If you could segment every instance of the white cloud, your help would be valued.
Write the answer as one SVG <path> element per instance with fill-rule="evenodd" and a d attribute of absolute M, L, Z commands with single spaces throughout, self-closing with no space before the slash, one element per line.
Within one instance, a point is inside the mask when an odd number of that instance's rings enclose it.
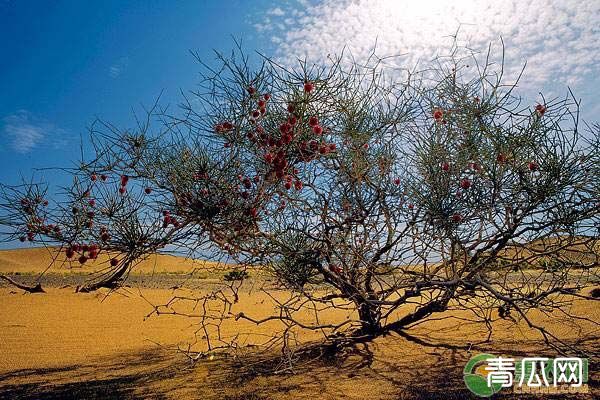
<path fill-rule="evenodd" d="M 403 64 L 407 68 L 425 64 L 437 55 L 448 50 L 452 35 L 458 31 L 460 43 L 478 51 L 486 51 L 489 43 L 493 43 L 497 55 L 500 51 L 500 36 L 505 42 L 506 77 L 515 79 L 526 61 L 528 66 L 520 83 L 521 89 L 534 94 L 541 90 L 564 94 L 567 84 L 593 103 L 596 90 L 600 90 L 600 31 L 597 27 L 600 20 L 600 0 L 552 0 L 536 2 L 515 0 L 505 1 L 480 0 L 476 1 L 459 0 L 451 1 L 427 0 L 412 1 L 390 0 L 326 0 L 319 3 L 296 2 L 286 4 L 280 17 L 269 12 L 269 38 L 276 37 L 276 55 L 279 60 L 289 65 L 299 58 L 318 63 L 326 61 L 328 55 L 338 53 L 344 48 L 348 49 L 357 60 L 365 59 L 371 52 L 376 41 L 378 56 L 402 55 Z M 280 28 L 278 22 L 286 24 Z"/>
<path fill-rule="evenodd" d="M 276 7 L 276 8 L 271 9 L 267 11 L 267 14 L 275 16 L 281 16 L 285 15 L 285 13 L 280 7 Z"/>
<path fill-rule="evenodd" d="M 10 146 L 15 152 L 23 154 L 28 153 L 47 139 L 51 139 L 55 148 L 64 142 L 65 131 L 48 122 L 41 121 L 33 117 L 31 113 L 25 110 L 20 110 L 15 113 L 2 119 L 3 125 L 2 131 Z"/>
<path fill-rule="evenodd" d="M 116 78 L 121 75 L 121 74 L 127 67 L 129 63 L 129 58 L 127 57 L 122 57 L 114 64 L 110 66 L 109 70 L 109 74 L 112 78 Z"/>

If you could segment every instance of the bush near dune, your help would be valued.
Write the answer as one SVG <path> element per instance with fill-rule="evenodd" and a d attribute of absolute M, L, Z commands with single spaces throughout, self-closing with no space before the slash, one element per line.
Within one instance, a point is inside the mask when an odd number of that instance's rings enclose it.
<path fill-rule="evenodd" d="M 580 258 L 570 256 L 579 249 L 597 249 L 599 219 L 600 125 L 580 126 L 577 102 L 570 96 L 524 103 L 516 92 L 516 84 L 503 81 L 503 64 L 491 62 L 492 55 L 476 55 L 454 47 L 449 57 L 437 59 L 423 72 L 405 71 L 403 79 L 388 75 L 385 62 L 373 55 L 366 64 L 353 63 L 344 54 L 314 66 L 303 62 L 290 69 L 264 57 L 252 61 L 241 51 L 219 56 L 217 66 L 202 65 L 200 88 L 184 96 L 180 112 L 169 113 L 156 104 L 134 129 L 122 129 L 98 120 L 90 131 L 92 157 L 81 159 L 64 196 L 51 200 L 44 183 L 2 186 L 1 220 L 7 239 L 62 246 L 64 261 L 86 265 L 106 253 L 114 254 L 103 271 L 80 289 L 84 291 L 119 287 L 137 260 L 171 247 L 217 260 L 227 257 L 246 267 L 270 272 L 277 286 L 290 295 L 270 318 L 258 319 L 245 311 L 234 318 L 259 323 L 272 320 L 285 321 L 284 342 L 293 330 L 318 330 L 330 337 L 374 337 L 393 331 L 401 332 L 424 320 L 441 316 L 450 309 L 471 311 L 474 319 L 490 329 L 496 318 L 520 318 L 551 342 L 553 335 L 530 319 L 529 311 L 559 309 L 568 313 L 567 304 L 593 280 L 593 274 L 580 274 L 576 280 L 564 279 L 577 269 L 592 270 L 598 266 L 597 253 Z M 231 305 L 236 303 L 244 274 L 230 271 L 223 286 L 190 301 L 223 302 L 222 314 L 208 314 L 201 324 L 231 317 Z M 349 317 L 341 322 L 322 321 L 315 310 L 313 321 L 295 318 L 303 307 L 350 309 Z M 534 275 L 525 272 L 534 260 L 546 273 Z"/>

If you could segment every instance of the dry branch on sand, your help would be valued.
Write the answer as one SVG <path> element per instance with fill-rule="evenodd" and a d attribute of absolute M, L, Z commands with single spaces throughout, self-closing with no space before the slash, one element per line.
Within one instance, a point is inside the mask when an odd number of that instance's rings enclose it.
<path fill-rule="evenodd" d="M 44 289 L 42 288 L 41 283 L 37 283 L 37 284 L 33 286 L 22 284 L 17 282 L 11 278 L 5 275 L 0 275 L 0 279 L 2 279 L 14 286 L 29 293 L 45 293 Z"/>

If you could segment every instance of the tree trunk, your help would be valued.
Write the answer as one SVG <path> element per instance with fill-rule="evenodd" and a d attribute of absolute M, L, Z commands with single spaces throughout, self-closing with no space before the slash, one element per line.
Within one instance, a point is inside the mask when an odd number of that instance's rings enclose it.
<path fill-rule="evenodd" d="M 371 304 L 367 302 L 359 303 L 358 310 L 359 316 L 362 325 L 360 330 L 360 334 L 372 335 L 376 334 L 381 331 L 381 322 L 380 324 L 381 313 Z"/>
<path fill-rule="evenodd" d="M 123 279 L 123 275 L 127 272 L 131 263 L 125 263 L 119 268 L 111 274 L 104 278 L 98 281 L 85 284 L 76 288 L 76 292 L 83 293 L 87 293 L 95 291 L 101 288 L 116 289 L 121 285 Z"/>

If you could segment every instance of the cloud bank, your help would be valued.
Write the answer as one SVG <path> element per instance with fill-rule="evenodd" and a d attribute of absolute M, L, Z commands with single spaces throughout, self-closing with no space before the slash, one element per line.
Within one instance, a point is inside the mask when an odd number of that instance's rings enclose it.
<path fill-rule="evenodd" d="M 499 37 L 503 38 L 505 45 L 506 76 L 514 80 L 526 61 L 528 66 L 520 83 L 521 88 L 532 93 L 543 90 L 551 95 L 565 94 L 566 86 L 574 88 L 577 94 L 588 99 L 592 106 L 600 110 L 595 94 L 600 88 L 600 30 L 597 25 L 600 20 L 600 0 L 573 1 L 557 0 L 526 2 L 517 0 L 501 1 L 446 1 L 426 0 L 412 1 L 390 0 L 327 0 L 317 3 L 303 0 L 288 2 L 266 12 L 263 20 L 255 25 L 260 34 L 267 35 L 276 47 L 276 56 L 281 61 L 291 65 L 299 57 L 318 63 L 324 61 L 328 54 L 336 54 L 345 46 L 357 60 L 365 59 L 371 52 L 376 41 L 378 56 L 402 55 L 403 64 L 408 68 L 424 64 L 436 56 L 447 52 L 453 36 L 458 31 L 459 43 L 478 51 L 486 51 L 489 44 L 493 43 L 497 54 L 501 51 Z"/>

